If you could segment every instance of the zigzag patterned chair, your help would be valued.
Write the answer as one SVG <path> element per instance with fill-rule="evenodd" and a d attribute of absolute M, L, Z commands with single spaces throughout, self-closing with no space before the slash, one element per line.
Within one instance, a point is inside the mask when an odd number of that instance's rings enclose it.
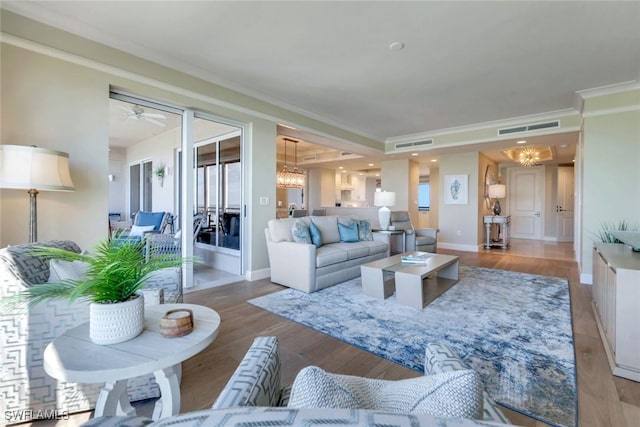
<path fill-rule="evenodd" d="M 57 381 L 46 374 L 43 367 L 43 356 L 45 348 L 51 341 L 64 332 L 89 320 L 89 304 L 84 302 L 76 302 L 72 305 L 62 300 L 49 300 L 34 307 L 17 312 L 7 312 L 3 310 L 0 314 L 0 415 L 13 414 L 5 421 L 12 423 L 29 421 L 30 417 L 37 417 L 39 411 L 50 411 L 55 409 L 72 413 L 94 408 L 99 391 L 103 384 L 77 384 Z M 56 247 L 80 253 L 78 245 L 71 241 L 51 241 L 16 245 L 0 250 L 0 299 L 19 293 L 26 287 L 48 282 L 50 272 L 49 259 L 30 255 L 35 245 Z M 129 380 L 129 399 L 136 401 L 160 396 L 159 390 L 152 374 Z M 155 277 L 151 287 L 162 287 L 161 278 Z M 174 275 L 170 275 L 169 280 L 175 282 Z M 177 285 L 173 283 L 169 285 L 172 290 Z M 181 298 L 181 291 L 177 298 Z"/>
<path fill-rule="evenodd" d="M 159 427 L 216 426 L 220 427 L 257 426 L 279 426 L 300 427 L 314 425 L 321 425 L 325 427 L 378 427 L 382 425 L 416 427 L 461 427 L 498 426 L 510 423 L 493 401 L 485 395 L 484 406 L 489 404 L 490 408 L 485 407 L 484 418 L 480 420 L 461 418 L 444 418 L 426 414 L 403 414 L 375 410 L 353 409 L 299 408 L 285 407 L 289 401 L 291 388 L 281 386 L 280 380 L 281 368 L 278 353 L 278 341 L 276 337 L 257 337 L 213 405 L 211 409 L 183 414 L 153 422 L 144 417 L 103 417 L 90 420 L 84 427 L 109 427 L 116 426 L 139 427 L 148 426 Z M 434 374 L 468 369 L 447 345 L 432 344 L 427 347 L 425 362 L 425 374 Z"/>

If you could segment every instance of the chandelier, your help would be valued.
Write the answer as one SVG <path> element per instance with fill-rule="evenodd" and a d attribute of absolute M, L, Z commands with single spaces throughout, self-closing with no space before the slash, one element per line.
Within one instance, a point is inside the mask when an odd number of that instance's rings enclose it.
<path fill-rule="evenodd" d="M 277 173 L 277 187 L 282 188 L 303 188 L 305 184 L 305 174 L 297 168 L 297 145 L 298 141 L 287 138 L 284 138 L 285 146 L 285 163 L 281 171 Z M 293 142 L 295 149 L 294 157 L 295 161 L 293 171 L 288 171 L 287 160 L 287 142 Z"/>
<path fill-rule="evenodd" d="M 546 161 L 553 160 L 554 156 L 551 147 L 530 146 L 528 147 L 522 147 L 514 148 L 503 151 L 508 158 L 524 167 L 532 167 L 540 164 Z"/>
<path fill-rule="evenodd" d="M 540 157 L 538 152 L 532 147 L 525 147 L 520 151 L 519 156 L 519 161 L 521 166 L 528 167 L 532 167 L 540 162 Z"/>

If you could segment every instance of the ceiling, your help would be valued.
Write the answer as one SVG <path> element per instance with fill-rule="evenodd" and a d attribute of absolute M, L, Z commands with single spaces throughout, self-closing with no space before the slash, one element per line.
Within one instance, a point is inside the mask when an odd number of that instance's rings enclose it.
<path fill-rule="evenodd" d="M 1 7 L 45 23 L 319 119 L 382 142 L 386 139 L 503 119 L 576 108 L 576 91 L 640 80 L 640 2 L 535 1 L 497 2 L 376 1 L 372 2 L 252 2 L 91 1 L 4 1 Z M 391 43 L 403 43 L 403 50 L 390 49 Z M 575 134 L 561 144 L 575 144 Z M 483 146 L 483 153 L 491 156 L 491 148 Z"/>

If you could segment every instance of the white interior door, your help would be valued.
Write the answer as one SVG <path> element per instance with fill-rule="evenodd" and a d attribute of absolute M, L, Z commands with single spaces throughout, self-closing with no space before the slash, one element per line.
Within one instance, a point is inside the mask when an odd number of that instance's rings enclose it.
<path fill-rule="evenodd" d="M 542 202 L 544 191 L 544 168 L 541 166 L 529 168 L 515 168 L 509 169 L 508 178 L 508 185 L 509 215 L 511 215 L 511 237 L 515 238 L 541 240 L 543 219 L 542 214 Z"/>
<path fill-rule="evenodd" d="M 557 235 L 557 242 L 572 242 L 574 238 L 574 167 L 558 167 L 558 174 L 557 200 L 556 207 Z"/>

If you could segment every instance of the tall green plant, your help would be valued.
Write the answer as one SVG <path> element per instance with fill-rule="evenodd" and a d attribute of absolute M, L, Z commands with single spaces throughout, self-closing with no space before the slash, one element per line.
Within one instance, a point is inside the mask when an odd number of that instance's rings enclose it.
<path fill-rule="evenodd" d="M 81 280 L 65 280 L 31 286 L 8 301 L 14 305 L 21 305 L 26 304 L 32 306 L 49 299 L 68 299 L 70 303 L 79 299 L 97 303 L 114 303 L 128 301 L 143 287 L 152 273 L 164 268 L 176 267 L 191 260 L 181 258 L 177 259 L 170 255 L 155 257 L 146 262 L 144 251 L 144 241 L 116 238 L 103 241 L 98 244 L 93 254 L 80 254 L 62 249 L 49 247 L 34 247 L 33 255 L 69 261 L 81 261 L 87 264 L 86 276 Z"/>
<path fill-rule="evenodd" d="M 626 220 L 622 219 L 617 224 L 611 223 L 601 222 L 601 229 L 597 236 L 600 241 L 606 243 L 620 243 L 622 242 L 611 235 L 610 231 L 625 231 L 629 229 L 629 225 Z"/>

